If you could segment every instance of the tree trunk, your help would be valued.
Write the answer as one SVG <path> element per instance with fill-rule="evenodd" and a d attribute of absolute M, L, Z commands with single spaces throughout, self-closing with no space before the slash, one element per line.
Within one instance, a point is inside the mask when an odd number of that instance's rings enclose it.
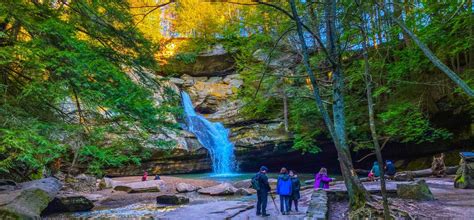
<path fill-rule="evenodd" d="M 392 13 L 385 9 L 385 6 L 382 6 L 382 10 L 384 10 L 384 13 L 389 14 L 390 18 L 394 20 L 401 28 L 414 42 L 423 52 L 428 59 L 445 74 L 466 93 L 470 97 L 474 98 L 474 91 L 453 71 L 440 60 L 436 56 L 414 33 L 410 30 L 408 28 L 404 23 L 397 18 L 394 17 Z"/>
<path fill-rule="evenodd" d="M 311 68 L 309 60 L 309 55 L 303 32 L 302 24 L 298 14 L 294 0 L 290 0 L 290 5 L 297 27 L 298 36 L 301 44 L 304 65 L 313 87 L 313 93 L 316 103 L 335 145 L 338 152 L 339 160 L 343 177 L 347 188 L 350 201 L 350 205 L 351 209 L 356 209 L 364 206 L 369 197 L 367 192 L 360 182 L 354 169 L 351 162 L 350 155 L 344 146 L 342 146 L 338 136 L 335 131 L 333 124 L 321 98 L 319 88 L 314 74 Z"/>
<path fill-rule="evenodd" d="M 380 180 L 382 198 L 383 202 L 384 212 L 384 219 L 390 219 L 390 211 L 387 197 L 385 180 L 384 165 L 380 145 L 378 141 L 378 136 L 376 131 L 375 120 L 374 107 L 373 109 L 374 104 L 372 96 L 372 85 L 373 87 L 372 79 L 370 73 L 370 66 L 368 57 L 367 36 L 366 32 L 361 27 L 361 32 L 364 40 L 362 41 L 363 51 L 364 65 L 365 67 L 364 72 L 364 76 L 366 87 L 366 92 L 368 108 L 369 120 L 369 124 L 373 143 L 376 156 L 380 169 Z"/>
<path fill-rule="evenodd" d="M 288 132 L 289 132 L 289 128 L 288 113 L 288 97 L 286 93 L 284 86 L 282 90 L 283 104 L 284 121 L 285 131 Z"/>

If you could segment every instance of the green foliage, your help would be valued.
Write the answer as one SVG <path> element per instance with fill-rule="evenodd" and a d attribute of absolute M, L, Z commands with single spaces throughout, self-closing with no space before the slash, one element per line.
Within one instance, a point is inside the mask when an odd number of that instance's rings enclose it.
<path fill-rule="evenodd" d="M 418 143 L 427 142 L 432 142 L 439 139 L 448 139 L 452 134 L 444 129 L 437 129 L 432 127 L 428 119 L 422 115 L 417 106 L 415 106 L 409 103 L 400 103 L 400 104 L 389 106 L 388 111 L 379 114 L 380 119 L 384 124 L 382 132 L 387 135 L 399 140 L 401 143 L 412 142 Z"/>
<path fill-rule="evenodd" d="M 33 171 L 41 169 L 46 165 L 63 155 L 65 150 L 64 145 L 60 143 L 58 134 L 60 130 L 58 126 L 54 124 L 50 124 L 42 122 L 28 116 L 28 114 L 10 106 L 3 105 L 0 109 L 0 119 L 4 119 L 2 128 L 0 130 L 0 173 L 4 173 L 13 172 L 19 175 L 23 175 L 27 177 L 35 173 Z"/>
<path fill-rule="evenodd" d="M 177 113 L 173 94 L 162 83 L 148 73 L 158 68 L 153 56 L 157 48 L 136 29 L 126 3 L 121 1 L 79 1 L 64 3 L 60 2 L 53 4 L 49 2 L 9 1 L 0 3 L 0 14 L 6 15 L 0 19 L 0 69 L 4 76 L 1 82 L 2 93 L 0 107 L 8 116 L 0 117 L 0 124 L 9 124 L 0 131 L 0 140 L 3 160 L 0 174 L 7 174 L 9 170 L 27 170 L 34 173 L 55 159 L 60 157 L 69 163 L 70 154 L 79 153 L 79 161 L 96 173 L 104 166 L 117 166 L 131 161 L 137 163 L 143 155 L 123 157 L 119 155 L 139 152 L 151 134 L 178 127 L 168 119 L 171 114 Z M 152 92 L 163 92 L 164 100 L 157 106 Z M 70 140 L 81 140 L 76 143 Z M 103 157 L 110 154 L 110 158 Z"/>

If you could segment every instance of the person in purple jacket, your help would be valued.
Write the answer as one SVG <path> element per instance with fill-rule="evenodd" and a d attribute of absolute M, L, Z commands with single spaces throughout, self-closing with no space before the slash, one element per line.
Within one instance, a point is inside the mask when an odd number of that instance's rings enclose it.
<path fill-rule="evenodd" d="M 329 187 L 329 182 L 333 181 L 333 179 L 328 177 L 327 174 L 327 169 L 323 167 L 323 168 L 320 169 L 319 173 L 316 174 L 315 177 L 314 189 L 328 189 Z"/>

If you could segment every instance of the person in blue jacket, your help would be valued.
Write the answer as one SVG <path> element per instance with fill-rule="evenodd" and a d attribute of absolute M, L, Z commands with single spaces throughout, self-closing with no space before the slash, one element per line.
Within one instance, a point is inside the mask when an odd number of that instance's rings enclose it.
<path fill-rule="evenodd" d="M 280 197 L 280 210 L 283 215 L 287 215 L 289 211 L 289 206 L 290 198 L 292 194 L 292 182 L 289 175 L 288 176 L 288 171 L 284 166 L 281 170 L 277 180 L 276 192 Z"/>

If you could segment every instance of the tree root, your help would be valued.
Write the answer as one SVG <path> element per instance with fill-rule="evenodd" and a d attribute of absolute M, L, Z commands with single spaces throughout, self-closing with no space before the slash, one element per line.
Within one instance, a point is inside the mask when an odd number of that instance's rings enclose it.
<path fill-rule="evenodd" d="M 365 206 L 350 212 L 349 219 L 376 219 L 378 218 L 383 219 L 383 208 L 381 199 L 372 196 L 373 200 L 366 202 Z M 419 213 L 411 213 L 410 208 L 417 210 L 412 204 L 392 200 L 390 204 L 390 215 L 392 219 L 416 219 L 420 217 L 429 217 Z"/>

